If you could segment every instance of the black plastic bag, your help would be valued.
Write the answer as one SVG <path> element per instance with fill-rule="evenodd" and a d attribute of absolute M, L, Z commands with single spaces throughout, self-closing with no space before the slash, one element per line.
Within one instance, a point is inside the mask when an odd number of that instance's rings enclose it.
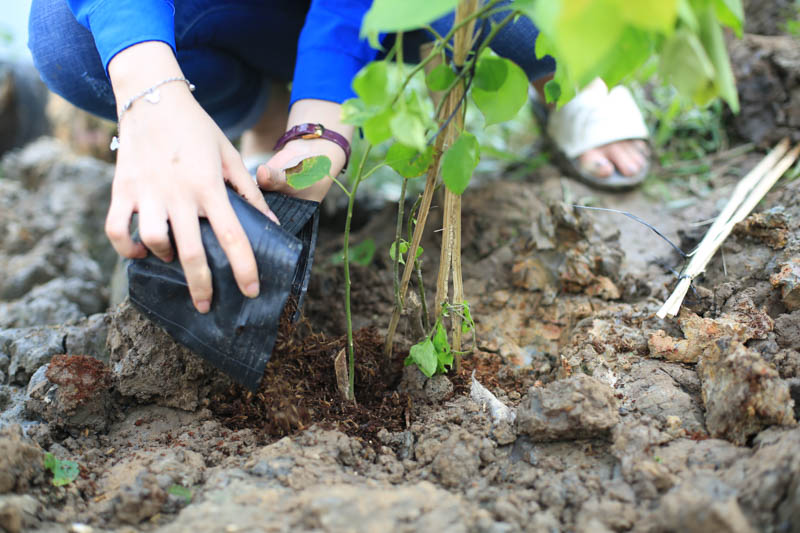
<path fill-rule="evenodd" d="M 228 195 L 232 206 L 253 248 L 259 271 L 260 295 L 254 299 L 247 298 L 239 291 L 227 258 L 207 220 L 200 219 L 201 235 L 212 277 L 213 297 L 209 313 L 201 314 L 194 308 L 180 263 L 176 260 L 167 264 L 153 255 L 131 261 L 128 268 L 129 294 L 132 303 L 179 342 L 252 391 L 257 389 L 275 343 L 280 318 L 290 295 L 298 307 L 292 319 L 297 320 L 307 287 L 316 243 L 319 216 L 318 203 L 274 193 L 265 194 L 268 205 L 282 223 L 279 227 L 229 188 Z"/>

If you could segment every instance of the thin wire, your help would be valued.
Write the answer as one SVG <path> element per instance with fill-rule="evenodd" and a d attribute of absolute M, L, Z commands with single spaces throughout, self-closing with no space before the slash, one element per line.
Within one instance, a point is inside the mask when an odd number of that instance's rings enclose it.
<path fill-rule="evenodd" d="M 583 206 L 574 204 L 570 204 L 573 208 L 610 212 L 624 215 L 647 227 L 669 244 L 672 248 L 680 254 L 684 258 L 688 258 L 687 254 L 652 225 L 633 214 L 625 211 L 615 209 L 587 206 Z"/>

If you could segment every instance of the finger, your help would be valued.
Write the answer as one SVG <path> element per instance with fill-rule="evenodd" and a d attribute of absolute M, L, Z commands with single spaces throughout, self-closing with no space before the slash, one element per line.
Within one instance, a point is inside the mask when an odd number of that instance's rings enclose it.
<path fill-rule="evenodd" d="M 260 191 L 258 186 L 246 168 L 239 153 L 230 143 L 226 143 L 222 150 L 222 167 L 223 175 L 238 193 L 242 196 L 252 205 L 264 214 L 277 222 L 277 218 L 270 210 Z"/>
<path fill-rule="evenodd" d="M 254 298 L 258 296 L 260 288 L 257 265 L 250 243 L 230 204 L 226 199 L 205 207 L 205 211 L 208 215 L 208 219 L 220 244 L 229 260 L 234 276 L 241 291 L 247 297 Z"/>
<path fill-rule="evenodd" d="M 174 254 L 168 233 L 167 213 L 164 207 L 152 202 L 142 203 L 142 205 L 139 210 L 139 234 L 142 242 L 149 249 L 161 260 L 168 263 L 174 259 Z"/>
<path fill-rule="evenodd" d="M 211 273 L 207 263 L 205 252 L 201 237 L 198 216 L 196 212 L 186 211 L 170 212 L 170 217 L 179 259 L 186 278 L 192 300 L 197 310 L 201 313 L 209 312 L 213 291 L 211 280 Z"/>
<path fill-rule="evenodd" d="M 115 250 L 122 256 L 128 258 L 144 258 L 147 254 L 147 250 L 144 245 L 133 241 L 130 234 L 130 222 L 134 209 L 133 203 L 123 198 L 118 194 L 113 196 L 109 208 L 105 224 L 105 232 Z"/>

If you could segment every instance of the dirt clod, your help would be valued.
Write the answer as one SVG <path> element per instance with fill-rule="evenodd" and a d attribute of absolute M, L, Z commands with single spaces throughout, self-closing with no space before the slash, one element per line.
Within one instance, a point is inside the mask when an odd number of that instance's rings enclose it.
<path fill-rule="evenodd" d="M 619 419 L 616 399 L 613 391 L 609 386 L 583 374 L 577 374 L 570 378 L 554 382 L 544 387 L 533 387 L 529 390 L 527 398 L 523 399 L 517 412 L 517 425 L 519 431 L 535 441 L 547 441 L 602 437 L 607 436 Z"/>
<path fill-rule="evenodd" d="M 12 425 L 0 430 L 0 494 L 15 491 L 25 491 L 33 485 L 42 481 L 44 473 L 43 458 L 43 453 L 41 449 L 29 440 L 25 438 L 20 425 Z"/>

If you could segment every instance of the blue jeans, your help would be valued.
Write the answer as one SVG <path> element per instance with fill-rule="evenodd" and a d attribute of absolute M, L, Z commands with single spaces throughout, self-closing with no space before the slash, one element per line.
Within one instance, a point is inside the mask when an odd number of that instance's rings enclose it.
<path fill-rule="evenodd" d="M 178 61 L 184 73 L 198 87 L 194 94 L 198 101 L 229 137 L 234 138 L 256 123 L 266 107 L 270 82 L 290 82 L 293 74 L 297 42 L 308 8 L 309 0 L 272 0 L 268 1 L 238 0 L 180 0 L 175 2 L 175 34 Z M 116 107 L 112 89 L 89 31 L 78 23 L 64 0 L 33 0 L 29 22 L 29 45 L 36 67 L 46 85 L 53 91 L 80 108 L 110 120 L 116 120 Z M 515 23 L 507 25 L 495 38 L 491 47 L 495 52 L 516 62 L 534 80 L 553 72 L 556 66 L 552 58 L 536 59 L 533 46 L 538 31 L 529 19 L 521 16 Z M 408 34 L 404 42 L 407 52 L 404 56 L 412 60 L 419 57 L 419 45 L 432 39 L 427 32 L 419 31 Z M 438 33 L 445 34 L 453 25 L 453 14 L 431 24 Z M 504 19 L 504 14 L 494 14 L 496 20 Z"/>

